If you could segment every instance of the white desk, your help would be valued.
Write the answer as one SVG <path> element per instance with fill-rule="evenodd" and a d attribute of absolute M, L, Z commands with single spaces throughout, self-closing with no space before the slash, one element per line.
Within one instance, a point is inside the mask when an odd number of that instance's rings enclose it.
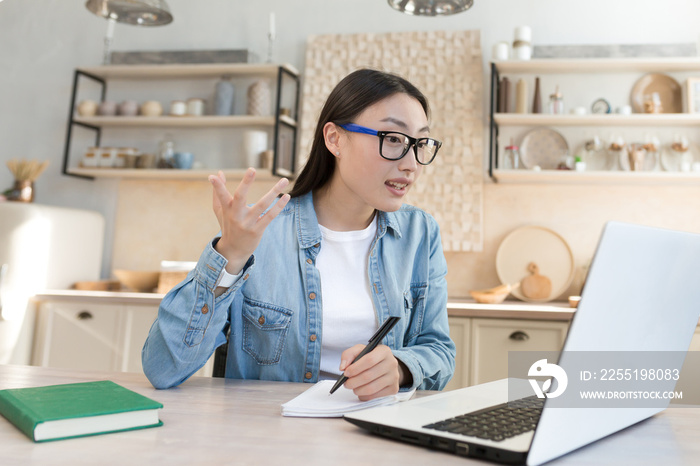
<path fill-rule="evenodd" d="M 277 466 L 289 464 L 314 464 L 431 465 L 488 464 L 373 436 L 340 419 L 287 418 L 280 415 L 280 405 L 308 388 L 306 384 L 202 378 L 194 378 L 173 389 L 155 390 L 142 374 L 85 372 L 24 366 L 0 366 L 0 389 L 109 379 L 162 403 L 164 407 L 160 416 L 164 423 L 163 427 L 36 444 L 31 441 L 4 418 L 0 417 L 0 465 L 61 465 L 65 464 L 136 465 L 144 464 L 165 465 L 273 464 Z M 567 456 L 554 463 L 576 465 L 607 464 L 692 465 L 700 461 L 700 409 L 674 408 Z M 427 397 L 428 391 L 418 395 Z"/>

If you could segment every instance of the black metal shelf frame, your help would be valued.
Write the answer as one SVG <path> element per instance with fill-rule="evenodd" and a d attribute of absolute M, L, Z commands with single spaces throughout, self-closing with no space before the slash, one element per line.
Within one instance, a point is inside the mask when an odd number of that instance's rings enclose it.
<path fill-rule="evenodd" d="M 490 101 L 490 110 L 489 151 L 489 169 L 488 173 L 492 180 L 497 181 L 493 173 L 495 169 L 498 169 L 498 145 L 499 127 L 495 120 L 495 114 L 497 109 L 500 83 L 500 75 L 495 63 L 491 63 L 491 78 Z"/>
<path fill-rule="evenodd" d="M 298 128 L 300 120 L 299 115 L 300 83 L 299 76 L 282 66 L 278 67 L 277 83 L 277 87 L 275 111 L 275 120 L 273 146 L 273 155 L 272 174 L 275 176 L 286 176 L 293 177 L 295 173 L 296 161 L 296 155 Z M 295 127 L 280 118 L 283 83 L 285 76 L 289 79 L 293 80 L 295 85 L 294 108 L 292 117 L 296 123 Z M 280 167 L 279 150 L 280 125 L 284 125 L 293 131 L 291 157 L 291 167 Z"/>
<path fill-rule="evenodd" d="M 73 126 L 75 125 L 95 131 L 95 146 L 99 147 L 101 138 L 101 128 L 96 126 L 86 124 L 74 121 L 75 110 L 77 102 L 78 92 L 78 83 L 81 76 L 97 82 L 101 85 L 101 101 L 104 101 L 106 96 L 106 81 L 102 78 L 80 70 L 75 69 L 72 90 L 71 101 L 67 126 L 66 137 L 62 168 L 62 174 L 68 176 L 72 176 L 85 179 L 93 179 L 95 177 L 70 173 L 68 170 Z"/>

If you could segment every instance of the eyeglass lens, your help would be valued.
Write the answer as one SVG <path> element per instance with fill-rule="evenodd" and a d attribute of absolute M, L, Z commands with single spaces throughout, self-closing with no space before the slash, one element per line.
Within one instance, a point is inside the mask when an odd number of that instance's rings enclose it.
<path fill-rule="evenodd" d="M 400 133 L 386 133 L 383 138 L 381 149 L 381 155 L 386 158 L 392 160 L 401 159 L 410 148 L 411 142 L 408 137 Z M 417 140 L 416 145 L 418 163 L 426 164 L 432 161 L 438 149 L 438 145 L 435 140 L 428 138 L 422 138 Z"/>

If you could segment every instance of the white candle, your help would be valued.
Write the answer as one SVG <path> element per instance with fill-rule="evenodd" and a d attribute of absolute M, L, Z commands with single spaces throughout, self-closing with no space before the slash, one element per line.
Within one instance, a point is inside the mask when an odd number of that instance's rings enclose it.
<path fill-rule="evenodd" d="M 269 19 L 269 34 L 270 38 L 274 39 L 276 35 L 275 26 L 275 14 L 274 12 L 270 12 Z"/>
<path fill-rule="evenodd" d="M 114 30 L 116 22 L 116 20 L 112 18 L 108 18 L 107 20 L 108 24 L 106 36 L 108 39 L 112 39 L 114 35 Z"/>

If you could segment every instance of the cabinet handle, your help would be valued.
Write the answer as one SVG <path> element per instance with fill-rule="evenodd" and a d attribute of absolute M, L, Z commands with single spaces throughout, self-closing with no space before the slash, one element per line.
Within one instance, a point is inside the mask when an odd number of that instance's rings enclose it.
<path fill-rule="evenodd" d="M 509 339 L 516 341 L 526 341 L 529 339 L 529 335 L 522 331 L 517 331 L 513 332 L 509 337 Z"/>
<path fill-rule="evenodd" d="M 81 311 L 77 316 L 78 320 L 88 320 L 93 318 L 93 315 L 88 311 Z"/>

